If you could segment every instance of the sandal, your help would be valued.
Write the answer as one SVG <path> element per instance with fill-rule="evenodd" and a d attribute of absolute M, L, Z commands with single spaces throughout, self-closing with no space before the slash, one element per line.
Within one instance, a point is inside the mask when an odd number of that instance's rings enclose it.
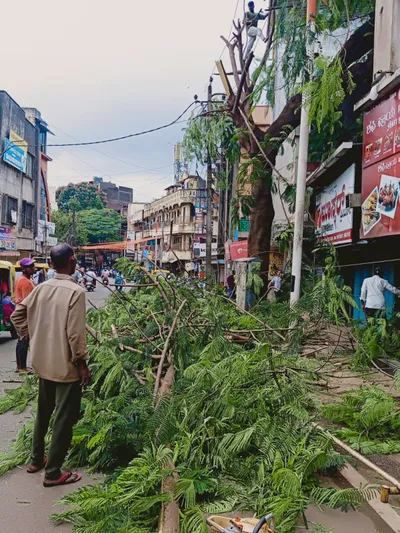
<path fill-rule="evenodd" d="M 47 462 L 47 457 L 45 457 L 41 466 L 33 465 L 28 466 L 27 471 L 27 473 L 32 474 L 36 473 L 42 470 L 46 466 Z"/>
<path fill-rule="evenodd" d="M 43 486 L 47 488 L 52 487 L 63 485 L 66 485 L 75 483 L 81 480 L 82 479 L 82 475 L 77 473 L 67 472 L 63 473 L 61 477 L 55 480 L 51 480 L 45 479 L 43 482 Z"/>

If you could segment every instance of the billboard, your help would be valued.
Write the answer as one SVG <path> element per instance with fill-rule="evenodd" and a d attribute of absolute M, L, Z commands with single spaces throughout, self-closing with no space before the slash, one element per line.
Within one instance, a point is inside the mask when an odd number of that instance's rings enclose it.
<path fill-rule="evenodd" d="M 0 229 L 0 250 L 15 251 L 17 250 L 15 229 L 13 228 L 2 226 Z"/>
<path fill-rule="evenodd" d="M 316 218 L 317 234 L 322 238 L 334 244 L 352 243 L 353 215 L 353 210 L 346 206 L 346 195 L 354 193 L 355 175 L 355 164 L 353 164 L 332 183 L 319 192 L 316 197 Z"/>
<path fill-rule="evenodd" d="M 28 143 L 22 138 L 17 134 L 14 131 L 10 130 L 9 139 L 5 139 L 3 160 L 10 165 L 24 173 L 26 172 L 27 154 Z"/>
<path fill-rule="evenodd" d="M 398 207 L 400 188 L 400 91 L 398 91 L 364 115 L 364 123 L 362 193 L 362 220 L 360 233 L 362 238 L 373 238 L 383 236 L 400 234 L 400 211 Z"/>

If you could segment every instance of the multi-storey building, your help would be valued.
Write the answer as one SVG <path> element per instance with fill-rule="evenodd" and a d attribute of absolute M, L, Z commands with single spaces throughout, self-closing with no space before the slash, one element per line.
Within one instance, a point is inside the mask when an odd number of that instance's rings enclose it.
<path fill-rule="evenodd" d="M 0 190 L 1 202 L 0 255 L 3 259 L 14 261 L 23 257 L 43 253 L 45 244 L 41 228 L 46 227 L 50 214 L 49 198 L 47 186 L 47 163 L 52 160 L 46 155 L 47 134 L 48 130 L 47 125 L 42 119 L 39 111 L 33 108 L 21 108 L 6 91 L 0 91 Z"/>
<path fill-rule="evenodd" d="M 167 187 L 165 196 L 145 205 L 138 211 L 132 215 L 130 222 L 130 234 L 134 239 L 135 257 L 144 262 L 154 262 L 160 265 L 183 265 L 187 271 L 198 269 L 203 259 L 202 251 L 205 246 L 206 236 L 205 216 L 207 211 L 206 198 L 206 185 L 204 180 L 197 176 L 188 176 L 178 183 Z M 216 244 L 218 232 L 218 211 L 213 204 L 213 239 L 215 243 L 213 247 L 216 256 Z"/>

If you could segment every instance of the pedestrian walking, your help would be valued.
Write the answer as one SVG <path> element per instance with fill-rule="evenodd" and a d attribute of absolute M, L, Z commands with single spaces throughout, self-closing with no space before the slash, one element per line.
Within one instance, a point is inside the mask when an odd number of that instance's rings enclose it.
<path fill-rule="evenodd" d="M 400 297 L 400 290 L 392 286 L 387 280 L 383 279 L 384 273 L 380 267 L 376 267 L 373 276 L 365 279 L 362 285 L 360 297 L 362 308 L 367 317 L 378 317 L 379 315 L 384 316 L 386 311 L 385 291 L 388 291 Z"/>
<path fill-rule="evenodd" d="M 117 272 L 119 273 L 115 276 L 115 281 L 116 289 L 117 291 L 122 292 L 123 288 L 123 286 L 125 283 L 125 281 L 123 277 L 121 272 Z"/>
<path fill-rule="evenodd" d="M 233 270 L 232 273 L 228 276 L 226 281 L 227 285 L 227 288 L 228 298 L 231 299 L 235 296 L 235 292 L 236 288 L 235 283 L 235 273 Z"/>
<path fill-rule="evenodd" d="M 276 299 L 281 289 L 282 285 L 283 272 L 279 269 L 274 277 L 273 277 L 268 286 L 268 299 L 271 301 L 276 301 Z"/>
<path fill-rule="evenodd" d="M 38 405 L 33 438 L 31 465 L 27 468 L 28 473 L 36 473 L 45 467 L 44 486 L 49 487 L 74 483 L 81 479 L 81 475 L 73 472 L 62 472 L 61 468 L 71 442 L 73 425 L 77 422 L 80 411 L 82 388 L 90 383 L 91 376 L 87 364 L 88 357 L 86 345 L 85 326 L 85 292 L 70 276 L 75 272 L 76 260 L 73 249 L 66 243 L 53 247 L 51 251 L 51 260 L 56 272 L 55 278 L 39 286 L 22 302 L 18 305 L 12 317 L 12 321 L 22 339 L 30 336 L 31 342 L 32 365 L 39 377 L 39 388 Z M 45 439 L 53 411 L 54 415 L 51 441 L 47 459 L 45 455 Z"/>
<path fill-rule="evenodd" d="M 24 258 L 19 262 L 22 269 L 22 275 L 17 280 L 15 286 L 15 301 L 16 305 L 22 303 L 30 294 L 35 288 L 32 278 L 35 271 L 35 263 L 33 259 L 28 258 Z M 29 345 L 29 335 L 27 335 L 23 338 L 19 337 L 17 342 L 16 351 L 16 363 L 17 367 L 16 371 L 30 372 L 32 370 L 27 367 L 27 360 Z"/>

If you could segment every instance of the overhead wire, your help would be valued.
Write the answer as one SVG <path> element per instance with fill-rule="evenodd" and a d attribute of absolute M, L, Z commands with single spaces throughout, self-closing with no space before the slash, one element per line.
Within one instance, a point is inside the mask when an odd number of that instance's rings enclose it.
<path fill-rule="evenodd" d="M 184 111 L 175 119 L 171 122 L 167 124 L 139 132 L 117 137 L 106 139 L 94 141 L 71 143 L 62 143 L 48 144 L 47 147 L 59 147 L 82 146 L 87 146 L 115 142 L 144 135 L 165 129 L 179 123 L 180 120 L 193 105 L 198 105 L 200 102 L 193 101 L 190 105 L 186 107 Z"/>
<path fill-rule="evenodd" d="M 129 166 L 133 166 L 133 167 L 148 171 L 156 171 L 161 168 L 165 168 L 167 166 L 173 166 L 171 165 L 166 165 L 158 167 L 151 169 L 124 160 L 115 156 L 102 151 L 96 148 L 89 144 L 90 149 L 105 156 L 115 160 Z M 56 129 L 68 137 L 78 142 L 82 142 L 80 140 L 69 134 L 58 127 L 53 125 L 49 125 L 54 129 Z M 140 171 L 135 171 L 135 173 L 139 173 Z M 124 173 L 119 175 L 125 175 Z M 125 174 L 128 175 L 128 173 Z"/>

